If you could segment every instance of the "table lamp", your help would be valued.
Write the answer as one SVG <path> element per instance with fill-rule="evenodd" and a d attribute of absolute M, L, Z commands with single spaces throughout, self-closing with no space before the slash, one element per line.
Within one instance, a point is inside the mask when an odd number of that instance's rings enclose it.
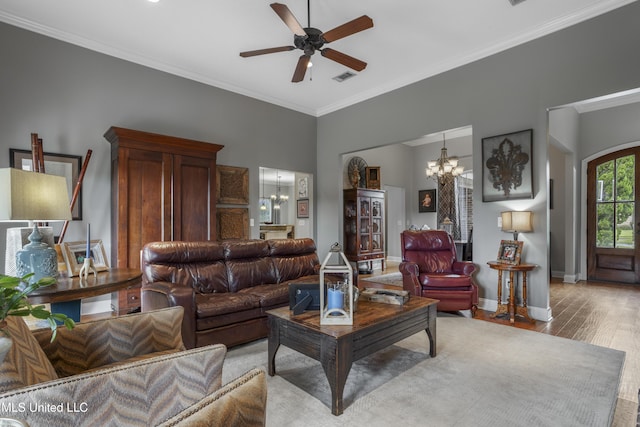
<path fill-rule="evenodd" d="M 513 232 L 513 240 L 518 240 L 518 232 L 529 232 L 533 231 L 532 220 L 532 211 L 506 211 L 501 213 L 502 223 L 502 231 L 507 232 Z"/>
<path fill-rule="evenodd" d="M 34 224 L 34 228 L 29 237 L 30 242 L 16 254 L 16 270 L 19 277 L 30 273 L 34 273 L 32 280 L 36 281 L 44 277 L 58 277 L 58 264 L 56 250 L 42 241 L 42 237 L 39 231 L 37 222 L 46 222 L 72 220 L 66 178 L 61 176 L 25 171 L 13 168 L 2 168 L 0 172 L 0 221 L 30 222 Z"/>

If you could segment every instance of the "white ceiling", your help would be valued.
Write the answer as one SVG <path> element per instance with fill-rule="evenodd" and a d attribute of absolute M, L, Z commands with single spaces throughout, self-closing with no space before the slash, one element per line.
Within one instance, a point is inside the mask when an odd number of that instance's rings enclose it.
<path fill-rule="evenodd" d="M 636 0 L 528 0 L 513 7 L 508 0 L 363 0 L 357 1 L 311 0 L 311 26 L 326 31 L 365 14 L 373 19 L 374 27 L 331 43 L 329 47 L 367 62 L 369 66 L 355 77 L 340 83 L 331 79 L 349 69 L 317 54 L 311 59 L 315 65 L 302 83 L 290 83 L 301 50 L 296 50 L 241 59 L 238 52 L 293 44 L 293 34 L 268 5 L 272 1 L 252 0 L 161 0 L 157 3 L 141 0 L 0 0 L 0 20 L 24 28 L 97 51 L 315 116 L 320 116 L 558 30 L 629 3 Z M 307 2 L 303 0 L 279 0 L 288 6 L 303 27 L 307 26 Z"/>

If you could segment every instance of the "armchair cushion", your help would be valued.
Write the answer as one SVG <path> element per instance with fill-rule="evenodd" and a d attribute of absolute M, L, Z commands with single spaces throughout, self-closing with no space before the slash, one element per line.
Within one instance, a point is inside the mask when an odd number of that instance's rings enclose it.
<path fill-rule="evenodd" d="M 256 427 L 265 425 L 266 417 L 267 385 L 264 371 L 257 369 L 253 369 L 225 385 L 220 389 L 161 424 L 159 427 L 180 426 L 196 427 L 201 426 L 231 426 Z"/>
<path fill-rule="evenodd" d="M 184 350 L 181 335 L 183 308 L 163 309 L 145 313 L 137 313 L 101 320 L 77 323 L 74 329 L 59 328 L 56 340 L 50 343 L 50 329 L 39 329 L 32 332 L 47 358 L 53 365 L 59 377 L 71 376 L 94 369 L 108 366 L 112 364 L 152 357 L 164 352 L 174 352 Z"/>
<path fill-rule="evenodd" d="M 0 363 L 0 392 L 2 392 L 59 378 L 53 366 L 48 359 L 29 329 L 22 317 L 10 316 L 6 318 L 7 326 L 7 330 L 12 341 L 12 346 L 5 358 L 4 362 Z M 58 331 L 62 332 L 62 328 Z"/>

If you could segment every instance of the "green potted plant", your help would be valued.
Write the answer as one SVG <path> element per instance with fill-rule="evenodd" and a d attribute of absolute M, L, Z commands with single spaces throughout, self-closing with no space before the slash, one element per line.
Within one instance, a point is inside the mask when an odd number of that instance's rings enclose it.
<path fill-rule="evenodd" d="M 30 273 L 20 278 L 11 276 L 0 275 L 0 363 L 2 362 L 11 345 L 11 341 L 6 326 L 6 318 L 9 316 L 32 316 L 37 319 L 47 320 L 52 333 L 51 342 L 55 339 L 59 322 L 69 329 L 72 329 L 75 325 L 74 321 L 63 314 L 53 313 L 45 309 L 45 305 L 31 305 L 27 298 L 28 294 L 40 288 L 52 285 L 57 282 L 54 278 L 48 277 L 43 278 L 37 281 L 30 281 L 34 273 Z"/>

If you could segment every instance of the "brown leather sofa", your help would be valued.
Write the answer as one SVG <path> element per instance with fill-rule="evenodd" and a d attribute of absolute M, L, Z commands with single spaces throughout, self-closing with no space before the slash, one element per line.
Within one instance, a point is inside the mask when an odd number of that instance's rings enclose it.
<path fill-rule="evenodd" d="M 178 305 L 184 307 L 182 334 L 185 347 L 192 348 L 221 342 L 228 347 L 266 337 L 268 332 L 268 324 L 265 312 L 276 307 L 287 305 L 289 301 L 288 288 L 289 283 L 319 283 L 319 261 L 314 240 L 306 238 L 300 239 L 248 240 L 216 242 L 207 241 L 196 242 L 171 241 L 148 243 L 141 252 L 141 266 L 143 274 L 142 295 L 142 311 L 147 311 Z"/>
<path fill-rule="evenodd" d="M 450 235 L 446 231 L 438 230 L 406 230 L 401 233 L 402 262 L 398 266 L 403 278 L 403 288 L 412 294 L 439 300 L 438 311 L 447 311 L 470 310 L 473 318 L 477 310 L 478 300 L 478 288 L 472 276 L 477 267 L 470 261 L 457 261 L 455 243 Z"/>

